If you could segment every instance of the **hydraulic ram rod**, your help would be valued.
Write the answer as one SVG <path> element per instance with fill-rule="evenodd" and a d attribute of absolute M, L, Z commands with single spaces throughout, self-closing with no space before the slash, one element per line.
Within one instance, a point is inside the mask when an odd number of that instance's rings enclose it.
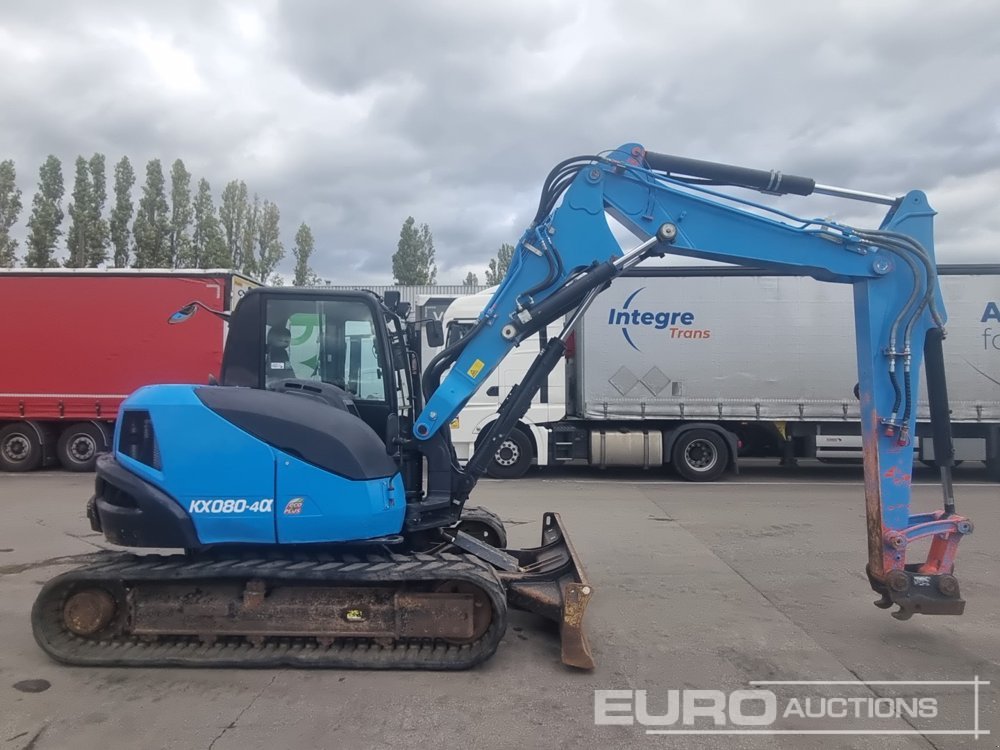
<path fill-rule="evenodd" d="M 651 169 L 670 174 L 699 178 L 716 184 L 738 186 L 774 194 L 792 194 L 804 196 L 817 193 L 854 200 L 894 206 L 899 201 L 896 197 L 828 185 L 816 184 L 813 179 L 794 175 L 788 175 L 776 170 L 761 170 L 646 151 L 645 158 Z"/>

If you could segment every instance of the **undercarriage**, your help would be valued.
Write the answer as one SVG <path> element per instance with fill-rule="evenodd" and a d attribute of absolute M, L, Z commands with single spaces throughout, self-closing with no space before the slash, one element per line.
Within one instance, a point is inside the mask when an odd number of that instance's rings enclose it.
<path fill-rule="evenodd" d="M 502 570 L 456 548 L 426 552 L 307 552 L 261 554 L 253 551 L 212 550 L 193 554 L 135 556 L 109 552 L 107 559 L 62 574 L 46 584 L 35 603 L 31 617 L 37 643 L 58 662 L 90 666 L 291 667 L 454 670 L 472 667 L 493 655 L 506 630 L 508 607 L 525 610 L 559 623 L 564 663 L 587 670 L 594 665 L 581 623 L 592 590 L 555 513 L 543 518 L 542 544 L 537 548 L 504 552 L 517 561 L 515 570 Z"/>

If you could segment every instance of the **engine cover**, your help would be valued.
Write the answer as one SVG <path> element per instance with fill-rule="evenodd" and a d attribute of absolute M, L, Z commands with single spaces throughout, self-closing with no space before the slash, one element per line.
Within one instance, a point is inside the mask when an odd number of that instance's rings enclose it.
<path fill-rule="evenodd" d="M 405 491 L 398 469 L 378 435 L 359 418 L 347 412 L 292 395 L 250 389 L 161 384 L 141 389 L 124 402 L 115 438 L 115 463 L 141 482 L 121 482 L 121 472 L 99 471 L 95 511 L 101 526 L 115 505 L 115 525 L 122 526 L 122 505 L 132 505 L 132 512 L 124 514 L 132 525 L 160 524 L 177 513 L 149 513 L 150 504 L 174 503 L 192 523 L 201 545 L 237 543 L 274 544 L 340 542 L 392 535 L 400 532 L 405 514 Z M 117 533 L 120 539 L 164 538 L 164 533 Z"/>

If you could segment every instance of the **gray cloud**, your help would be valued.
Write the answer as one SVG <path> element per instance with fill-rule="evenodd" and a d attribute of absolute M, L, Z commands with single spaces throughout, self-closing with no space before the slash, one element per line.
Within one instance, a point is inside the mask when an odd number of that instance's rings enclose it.
<path fill-rule="evenodd" d="M 208 177 L 217 192 L 234 176 L 281 206 L 286 247 L 300 221 L 311 223 L 318 240 L 317 270 L 336 281 L 387 282 L 400 224 L 408 214 L 432 226 L 442 281 L 459 281 L 467 270 L 481 270 L 501 242 L 515 240 L 532 213 L 547 169 L 567 156 L 604 150 L 632 140 L 652 149 L 810 175 L 821 182 L 895 194 L 924 188 L 939 211 L 937 251 L 941 260 L 997 260 L 1000 190 L 1000 10 L 987 3 L 914 4 L 907 2 L 706 2 L 682 7 L 652 0 L 615 3 L 562 0 L 480 3 L 438 0 L 356 3 L 303 0 L 293 2 L 163 3 L 98 0 L 87 3 L 7 2 L 0 23 L 0 121 L 5 157 L 15 158 L 28 204 L 38 165 L 50 151 L 70 163 L 77 153 L 105 152 L 111 162 L 127 153 L 141 172 L 145 159 L 182 157 L 195 175 Z M 864 206 L 819 198 L 780 200 L 782 208 L 870 224 L 880 217 Z"/>

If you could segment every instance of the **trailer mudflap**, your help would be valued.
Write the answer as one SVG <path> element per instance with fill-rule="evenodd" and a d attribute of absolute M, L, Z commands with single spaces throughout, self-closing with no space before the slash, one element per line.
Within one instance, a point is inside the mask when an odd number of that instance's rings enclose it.
<path fill-rule="evenodd" d="M 519 570 L 511 572 L 497 571 L 506 589 L 508 602 L 511 607 L 538 614 L 560 625 L 561 659 L 564 664 L 586 670 L 593 669 L 595 665 L 582 624 L 586 609 L 593 594 L 593 590 L 570 539 L 564 530 L 559 514 L 550 512 L 543 515 L 541 547 L 506 551 L 518 560 Z"/>

